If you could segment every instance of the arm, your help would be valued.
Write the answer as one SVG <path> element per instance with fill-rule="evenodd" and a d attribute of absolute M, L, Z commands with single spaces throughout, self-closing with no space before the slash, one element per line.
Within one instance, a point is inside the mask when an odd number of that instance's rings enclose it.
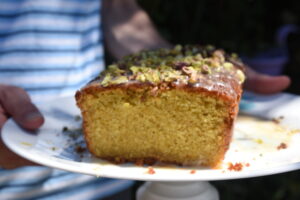
<path fill-rule="evenodd" d="M 103 2 L 102 13 L 104 33 L 104 37 L 107 48 L 111 55 L 119 60 L 123 56 L 145 49 L 168 48 L 173 46 L 162 38 L 154 26 L 146 12 L 140 8 L 134 0 L 104 0 Z"/>

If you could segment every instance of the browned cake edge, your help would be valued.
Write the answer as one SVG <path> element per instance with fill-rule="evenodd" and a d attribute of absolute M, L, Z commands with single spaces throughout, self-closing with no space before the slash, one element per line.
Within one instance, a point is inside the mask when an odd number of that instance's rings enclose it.
<path fill-rule="evenodd" d="M 158 158 L 148 157 L 150 158 L 143 158 L 127 159 L 116 157 L 100 157 L 96 155 L 92 148 L 90 148 L 89 142 L 87 138 L 88 133 L 85 128 L 87 123 L 85 119 L 86 112 L 83 110 L 82 105 L 83 96 L 88 94 L 93 95 L 106 90 L 113 90 L 119 88 L 126 90 L 130 88 L 131 89 L 136 89 L 144 87 L 154 88 L 155 86 L 150 83 L 129 83 L 123 84 L 113 85 L 106 87 L 100 86 L 102 85 L 92 82 L 76 93 L 75 97 L 76 99 L 77 105 L 81 110 L 83 117 L 83 131 L 87 146 L 90 152 L 95 156 L 109 161 L 118 164 L 128 162 L 132 162 L 137 165 L 141 165 L 145 164 L 152 165 L 159 162 L 188 166 L 193 166 L 195 164 L 181 163 L 174 161 L 167 162 Z M 220 155 L 219 162 L 211 164 L 209 167 L 214 168 L 218 168 L 221 162 L 224 158 L 226 152 L 229 148 L 232 137 L 234 123 L 237 116 L 238 110 L 238 105 L 241 97 L 242 89 L 240 84 L 233 84 L 233 88 L 236 94 L 235 97 L 230 96 L 225 92 L 221 90 L 219 91 L 209 91 L 203 88 L 199 87 L 194 87 L 190 85 L 172 85 L 160 89 L 163 93 L 163 90 L 168 90 L 171 86 L 171 88 L 182 89 L 187 92 L 200 93 L 205 93 L 210 96 L 214 96 L 229 102 L 231 106 L 230 110 L 229 117 L 226 122 L 227 126 L 226 130 L 224 132 L 224 146 L 222 147 L 223 151 Z"/>

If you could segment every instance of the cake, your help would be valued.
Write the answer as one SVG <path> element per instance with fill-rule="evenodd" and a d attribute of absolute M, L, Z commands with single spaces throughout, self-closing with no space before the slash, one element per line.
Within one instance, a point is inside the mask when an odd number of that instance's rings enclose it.
<path fill-rule="evenodd" d="M 234 122 L 238 112 L 238 106 L 242 91 L 242 84 L 245 78 L 243 71 L 243 65 L 235 54 L 227 54 L 222 50 L 209 46 L 188 45 L 184 46 L 177 45 L 172 49 L 163 49 L 148 51 L 144 51 L 125 57 L 116 63 L 111 65 L 97 77 L 76 93 L 77 104 L 82 113 L 83 121 L 83 131 L 89 151 L 97 157 L 117 163 L 132 162 L 139 164 L 168 163 L 189 166 L 201 166 L 216 167 L 222 160 L 230 144 Z"/>

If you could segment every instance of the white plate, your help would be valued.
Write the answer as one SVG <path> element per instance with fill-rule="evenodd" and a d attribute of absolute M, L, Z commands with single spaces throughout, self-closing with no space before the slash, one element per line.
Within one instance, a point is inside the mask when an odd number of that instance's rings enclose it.
<path fill-rule="evenodd" d="M 43 165 L 74 172 L 93 175 L 101 177 L 156 181 L 185 181 L 208 180 L 219 180 L 252 177 L 279 173 L 294 170 L 300 168 L 300 136 L 299 132 L 300 127 L 299 123 L 300 119 L 300 97 L 285 94 L 269 97 L 250 97 L 251 101 L 246 102 L 246 113 L 270 119 L 273 117 L 285 116 L 281 121 L 282 126 L 270 121 L 259 120 L 258 118 L 243 116 L 239 116 L 235 126 L 234 137 L 221 168 L 219 169 L 212 169 L 196 167 L 192 168 L 173 166 L 141 166 L 137 166 L 130 164 L 115 165 L 92 156 L 87 152 L 79 152 L 74 149 L 81 151 L 85 144 L 79 129 L 82 123 L 78 119 L 79 111 L 75 105 L 73 97 L 61 99 L 40 105 L 39 107 L 45 116 L 45 125 L 35 133 L 29 133 L 18 127 L 13 120 L 9 120 L 3 128 L 2 133 L 3 140 L 10 149 L 20 155 L 30 160 Z M 239 171 L 229 170 L 230 163 L 234 164 L 239 163 L 244 167 Z M 277 149 L 281 143 L 288 145 L 286 149 Z M 68 127 L 69 131 L 63 131 L 63 127 Z M 153 169 L 155 173 L 149 173 Z"/>

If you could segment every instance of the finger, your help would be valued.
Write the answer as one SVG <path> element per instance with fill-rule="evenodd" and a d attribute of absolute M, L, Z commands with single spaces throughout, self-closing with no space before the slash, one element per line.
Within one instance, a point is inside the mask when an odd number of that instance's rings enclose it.
<path fill-rule="evenodd" d="M 276 93 L 281 92 L 289 86 L 291 81 L 289 77 L 285 76 L 271 76 L 258 73 L 248 67 L 246 67 L 246 77 L 247 77 L 246 81 L 244 85 L 245 89 L 246 89 L 250 91 L 262 94 L 272 94 Z"/>
<path fill-rule="evenodd" d="M 7 121 L 7 117 L 5 115 L 1 114 L 0 115 L 0 133 L 1 131 L 1 130 L 5 122 Z"/>
<path fill-rule="evenodd" d="M 26 92 L 22 89 L 17 87 L 11 86 L 2 86 L 4 85 L 0 86 L 0 103 L 5 111 L 14 118 L 15 121 L 22 127 L 29 130 L 34 130 L 38 128 L 43 124 L 44 120 L 43 116 L 42 115 L 36 107 L 36 106 L 32 104 L 30 98 Z"/>
<path fill-rule="evenodd" d="M 29 166 L 37 165 L 37 164 L 23 158 L 19 156 L 11 151 L 6 147 L 1 139 L 0 140 L 0 150 L 1 154 L 0 159 L 0 167 L 4 168 L 5 169 L 13 169 L 18 167 Z"/>
<path fill-rule="evenodd" d="M 4 124 L 7 120 L 8 118 L 5 111 L 1 105 L 0 103 L 0 133 L 1 131 L 1 130 Z"/>

